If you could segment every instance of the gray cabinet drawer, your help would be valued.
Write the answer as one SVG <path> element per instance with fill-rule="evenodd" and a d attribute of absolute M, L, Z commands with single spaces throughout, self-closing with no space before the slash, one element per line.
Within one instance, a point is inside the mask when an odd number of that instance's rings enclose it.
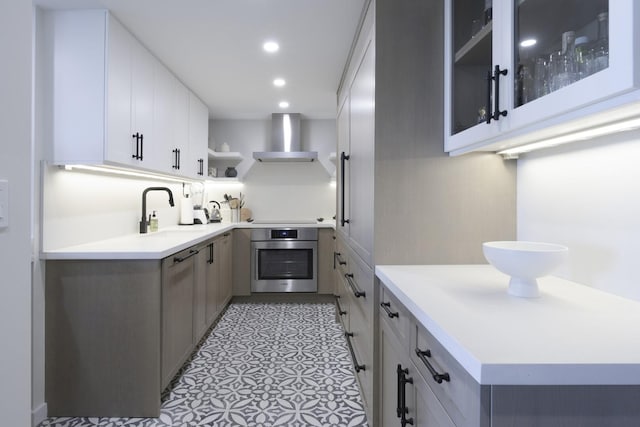
<path fill-rule="evenodd" d="M 489 426 L 488 414 L 482 415 L 482 398 L 485 398 L 485 410 L 489 404 L 489 391 L 488 386 L 481 387 L 462 367 L 440 343 L 430 334 L 428 330 L 414 321 L 413 327 L 411 328 L 412 338 L 411 358 L 428 385 L 446 410 L 449 415 L 458 427 L 469 426 Z M 430 364 L 434 372 L 430 372 L 427 364 Z M 417 352 L 422 351 L 421 357 Z M 440 379 L 436 375 L 441 375 Z"/>

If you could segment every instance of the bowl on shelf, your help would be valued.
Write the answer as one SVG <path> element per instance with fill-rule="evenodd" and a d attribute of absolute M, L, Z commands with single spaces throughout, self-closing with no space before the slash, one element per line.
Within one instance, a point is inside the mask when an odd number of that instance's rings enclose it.
<path fill-rule="evenodd" d="M 538 297 L 539 293 L 537 278 L 548 275 L 564 261 L 568 253 L 568 247 L 557 244 L 523 241 L 496 241 L 483 243 L 483 253 L 488 262 L 500 271 L 510 276 L 508 294 L 520 297 Z"/>

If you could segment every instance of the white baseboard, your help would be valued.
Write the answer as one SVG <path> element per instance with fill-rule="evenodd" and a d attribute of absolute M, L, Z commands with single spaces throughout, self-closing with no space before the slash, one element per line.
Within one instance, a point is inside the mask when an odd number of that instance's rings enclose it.
<path fill-rule="evenodd" d="M 32 410 L 32 427 L 36 427 L 43 421 L 47 418 L 47 405 L 46 403 L 42 403 L 36 408 Z"/>

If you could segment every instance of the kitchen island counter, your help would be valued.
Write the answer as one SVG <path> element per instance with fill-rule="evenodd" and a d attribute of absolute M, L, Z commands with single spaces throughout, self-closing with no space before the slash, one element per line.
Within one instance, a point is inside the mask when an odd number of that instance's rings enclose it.
<path fill-rule="evenodd" d="M 479 384 L 506 385 L 640 385 L 640 335 L 637 330 L 640 320 L 640 303 L 555 277 L 538 278 L 541 294 L 540 298 L 519 298 L 507 294 L 509 277 L 489 265 L 416 266 L 376 266 L 375 273 L 382 283 L 443 346 Z"/>
<path fill-rule="evenodd" d="M 263 222 L 259 224 L 248 222 L 240 222 L 238 223 L 212 223 L 204 225 L 174 226 L 163 228 L 158 231 L 144 234 L 134 234 L 77 245 L 60 248 L 45 250 L 41 252 L 41 259 L 50 260 L 88 260 L 161 259 L 237 228 L 261 228 L 288 227 L 290 224 L 280 223 L 269 223 Z M 324 221 L 322 222 L 301 224 L 294 222 L 290 223 L 292 227 L 335 228 L 335 221 Z"/>

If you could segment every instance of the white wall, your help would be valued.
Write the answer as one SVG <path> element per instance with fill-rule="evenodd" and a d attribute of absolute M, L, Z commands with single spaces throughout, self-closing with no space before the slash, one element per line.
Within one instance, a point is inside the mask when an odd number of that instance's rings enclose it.
<path fill-rule="evenodd" d="M 640 280 L 638 276 L 638 267 L 640 260 L 640 130 L 548 150 L 523 156 L 518 162 L 517 207 L 518 239 L 560 243 L 569 247 L 569 260 L 556 274 L 562 277 L 629 298 L 640 300 Z"/>
<path fill-rule="evenodd" d="M 270 120 L 211 120 L 209 130 L 210 148 L 217 149 L 225 142 L 230 146 L 230 150 L 240 152 L 245 159 L 236 167 L 242 179 L 242 185 L 214 184 L 208 183 L 208 199 L 221 201 L 224 193 L 238 196 L 240 191 L 245 195 L 246 207 L 251 209 L 253 218 L 260 219 L 314 219 L 320 217 L 331 219 L 335 214 L 335 186 L 330 177 L 335 173 L 335 164 L 329 160 L 329 154 L 335 151 L 336 143 L 336 127 L 335 120 L 301 120 L 302 149 L 318 152 L 318 161 L 309 163 L 263 163 L 255 161 L 252 156 L 253 151 L 266 151 L 270 145 Z"/>
<path fill-rule="evenodd" d="M 31 274 L 32 174 L 31 113 L 32 61 L 32 2 L 21 0 L 5 0 L 0 15 L 0 56 L 3 60 L 2 73 L 0 85 L 0 178 L 9 180 L 9 227 L 0 230 L 0 276 L 0 340 L 2 347 L 0 354 L 0 423 L 4 426 L 31 426 Z"/>

